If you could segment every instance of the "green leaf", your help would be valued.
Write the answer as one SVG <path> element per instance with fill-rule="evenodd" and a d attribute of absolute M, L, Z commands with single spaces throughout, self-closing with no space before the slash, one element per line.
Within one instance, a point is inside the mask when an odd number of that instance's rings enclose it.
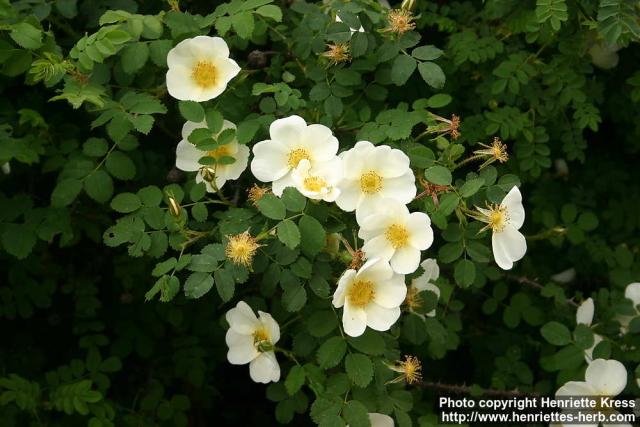
<path fill-rule="evenodd" d="M 214 280 L 211 274 L 207 273 L 195 272 L 190 275 L 187 279 L 184 285 L 184 292 L 186 297 L 192 299 L 196 299 L 201 297 L 210 291 L 214 284 Z"/>
<path fill-rule="evenodd" d="M 542 336 L 550 343 L 557 346 L 563 346 L 571 342 L 571 334 L 568 328 L 564 325 L 556 321 L 551 321 L 542 326 L 541 331 Z"/>
<path fill-rule="evenodd" d="M 441 93 L 431 96 L 427 101 L 427 106 L 431 108 L 440 108 L 450 104 L 453 98 L 450 95 L 442 93 Z"/>
<path fill-rule="evenodd" d="M 107 169 L 112 176 L 121 180 L 130 180 L 134 178 L 136 173 L 136 167 L 132 160 L 125 154 L 119 151 L 115 151 L 110 154 L 105 163 Z"/>
<path fill-rule="evenodd" d="M 594 335 L 592 330 L 586 325 L 582 324 L 578 324 L 573 333 L 576 345 L 581 348 L 586 350 L 592 347 L 594 343 Z"/>
<path fill-rule="evenodd" d="M 414 72 L 416 68 L 417 64 L 416 60 L 410 56 L 404 55 L 399 55 L 393 62 L 391 73 L 391 77 L 392 81 L 395 85 L 400 86 L 404 85 Z"/>
<path fill-rule="evenodd" d="M 476 193 L 484 184 L 484 178 L 474 178 L 465 182 L 460 188 L 460 192 L 461 196 L 466 197 L 464 198 L 470 197 Z"/>
<path fill-rule="evenodd" d="M 84 182 L 84 187 L 85 191 L 91 198 L 100 203 L 104 203 L 110 200 L 113 194 L 114 190 L 113 182 L 110 176 L 103 170 L 98 170 L 87 177 Z"/>
<path fill-rule="evenodd" d="M 270 18 L 277 22 L 282 22 L 282 10 L 278 6 L 274 5 L 265 5 L 258 8 L 255 12 L 256 13 L 264 17 Z"/>
<path fill-rule="evenodd" d="M 345 366 L 348 377 L 359 387 L 366 387 L 371 381 L 373 377 L 373 365 L 370 358 L 362 354 L 348 354 L 345 360 Z"/>
<path fill-rule="evenodd" d="M 205 117 L 205 112 L 203 107 L 198 103 L 194 101 L 179 101 L 179 110 L 181 114 L 186 120 L 194 122 L 199 123 L 203 121 Z"/>
<path fill-rule="evenodd" d="M 362 403 L 356 400 L 352 400 L 347 402 L 344 408 L 343 413 L 345 419 L 350 427 L 367 427 L 371 426 L 367 407 Z"/>
<path fill-rule="evenodd" d="M 281 199 L 272 194 L 265 194 L 257 203 L 259 211 L 268 218 L 279 220 L 285 219 L 286 211 L 285 205 Z"/>
<path fill-rule="evenodd" d="M 432 166 L 425 171 L 425 178 L 429 181 L 437 185 L 450 185 L 452 181 L 452 175 L 450 170 L 445 167 L 441 166 Z"/>
<path fill-rule="evenodd" d="M 471 285 L 475 279 L 476 274 L 476 270 L 475 265 L 472 261 L 466 259 L 462 259 L 458 261 L 455 267 L 454 276 L 456 283 L 462 287 L 467 287 Z"/>
<path fill-rule="evenodd" d="M 83 188 L 83 182 L 77 179 L 65 179 L 59 182 L 58 182 L 51 195 L 51 205 L 54 207 L 62 207 L 67 206 L 73 202 Z"/>
<path fill-rule="evenodd" d="M 344 339 L 338 336 L 335 336 L 330 338 L 322 344 L 318 350 L 317 355 L 318 364 L 324 369 L 335 367 L 340 363 L 347 349 L 347 345 Z"/>
<path fill-rule="evenodd" d="M 122 51 L 121 56 L 121 63 L 124 71 L 129 74 L 133 74 L 140 70 L 144 66 L 148 59 L 149 55 L 149 49 L 146 43 L 142 42 L 138 42 L 127 45 Z"/>
<path fill-rule="evenodd" d="M 229 301 L 233 296 L 235 292 L 235 283 L 233 277 L 230 272 L 225 269 L 220 269 L 215 271 L 214 275 L 215 279 L 216 288 L 223 302 Z"/>
<path fill-rule="evenodd" d="M 92 157 L 100 157 L 104 156 L 107 152 L 109 148 L 107 141 L 101 138 L 89 138 L 83 145 L 83 154 Z"/>
<path fill-rule="evenodd" d="M 560 31 L 561 23 L 568 20 L 567 6 L 565 0 L 537 0 L 536 7 L 536 15 L 539 23 L 543 23 L 549 21 L 554 31 Z"/>
<path fill-rule="evenodd" d="M 141 207 L 142 203 L 140 199 L 136 194 L 132 193 L 121 193 L 114 197 L 111 203 L 112 209 L 118 212 L 123 213 L 129 213 L 135 211 Z"/>
<path fill-rule="evenodd" d="M 21 22 L 11 26 L 10 37 L 20 46 L 26 49 L 37 49 L 42 46 L 43 31 L 26 22 Z"/>
<path fill-rule="evenodd" d="M 288 187 L 284 190 L 281 198 L 285 205 L 288 211 L 295 212 L 299 212 L 303 211 L 306 205 L 306 199 L 299 191 L 292 187 Z"/>
<path fill-rule="evenodd" d="M 423 79 L 427 84 L 436 89 L 440 89 L 444 86 L 446 78 L 440 66 L 432 62 L 423 62 L 418 65 L 418 70 Z"/>
<path fill-rule="evenodd" d="M 304 254 L 311 258 L 315 257 L 326 244 L 326 233 L 323 227 L 318 220 L 311 216 L 305 215 L 300 219 L 298 224 L 301 235 L 301 248 Z"/>
<path fill-rule="evenodd" d="M 357 350 L 363 353 L 374 355 L 380 355 L 384 354 L 386 347 L 385 342 L 380 333 L 377 332 L 370 329 L 366 329 L 364 334 L 358 337 L 348 337 L 348 343 Z"/>
<path fill-rule="evenodd" d="M 6 224 L 0 239 L 4 250 L 19 259 L 25 259 L 31 252 L 36 243 L 37 239 L 36 234 L 32 226 L 25 224 Z"/>
<path fill-rule="evenodd" d="M 277 235 L 279 240 L 291 249 L 295 249 L 300 243 L 301 234 L 298 228 L 294 222 L 290 220 L 284 220 L 278 224 L 277 229 Z"/>
<path fill-rule="evenodd" d="M 251 12 L 246 11 L 231 16 L 231 22 L 234 29 L 240 38 L 244 39 L 248 39 L 252 36 L 254 29 L 254 18 Z"/>
<path fill-rule="evenodd" d="M 280 283 L 284 291 L 282 297 L 282 302 L 283 306 L 287 311 L 291 312 L 295 312 L 300 310 L 305 304 L 307 300 L 307 295 L 306 291 L 303 286 L 297 283 L 284 282 L 286 283 Z"/>
<path fill-rule="evenodd" d="M 436 59 L 440 57 L 444 52 L 432 45 L 428 45 L 424 46 L 421 46 L 413 50 L 411 54 L 414 58 L 421 60 L 427 61 L 431 61 Z"/>
<path fill-rule="evenodd" d="M 299 365 L 294 365 L 289 372 L 285 381 L 285 387 L 288 394 L 292 396 L 299 391 L 302 386 L 304 385 L 306 377 L 304 368 Z"/>

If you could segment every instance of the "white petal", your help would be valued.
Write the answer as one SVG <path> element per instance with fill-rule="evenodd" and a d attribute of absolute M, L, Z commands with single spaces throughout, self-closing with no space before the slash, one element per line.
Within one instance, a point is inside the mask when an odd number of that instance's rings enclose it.
<path fill-rule="evenodd" d="M 259 323 L 257 318 L 249 305 L 243 301 L 239 301 L 235 308 L 230 309 L 226 314 L 226 319 L 232 329 L 241 334 L 252 334 L 255 330 Z"/>
<path fill-rule="evenodd" d="M 176 147 L 176 167 L 181 170 L 190 172 L 199 170 L 201 166 L 198 162 L 205 154 L 204 152 L 199 150 L 195 145 L 185 140 L 181 140 Z"/>
<path fill-rule="evenodd" d="M 348 301 L 345 301 L 342 319 L 344 331 L 348 336 L 356 337 L 363 334 L 367 325 L 367 315 L 364 309 L 351 306 Z"/>
<path fill-rule="evenodd" d="M 180 65 L 169 69 L 166 74 L 167 90 L 171 96 L 179 100 L 190 100 L 197 101 L 201 94 L 201 89 L 195 85 L 190 77 L 190 71 Z"/>
<path fill-rule="evenodd" d="M 589 298 L 583 302 L 578 308 L 576 312 L 576 324 L 583 324 L 589 326 L 591 325 L 594 315 L 594 303 L 592 298 Z"/>
<path fill-rule="evenodd" d="M 340 209 L 347 212 L 351 212 L 355 210 L 360 202 L 362 195 L 359 184 L 358 182 L 349 180 L 343 180 L 339 187 L 341 192 L 340 193 L 336 200 L 336 203 Z"/>
<path fill-rule="evenodd" d="M 395 250 L 383 233 L 371 239 L 366 241 L 362 247 L 362 249 L 368 258 L 378 258 L 386 260 L 390 260 L 394 254 Z"/>
<path fill-rule="evenodd" d="M 184 41 L 190 41 L 189 46 L 193 53 L 195 55 L 202 58 L 225 58 L 229 56 L 230 52 L 227 43 L 220 37 L 198 36 Z"/>
<path fill-rule="evenodd" d="M 249 363 L 257 357 L 259 353 L 254 346 L 254 340 L 252 335 L 239 334 L 232 329 L 229 329 L 226 334 L 225 340 L 229 348 L 227 355 L 228 362 L 235 365 L 241 365 Z"/>
<path fill-rule="evenodd" d="M 510 270 L 513 266 L 513 262 L 521 259 L 527 251 L 527 245 L 524 236 L 511 225 L 506 225 L 502 231 L 497 233 L 493 233 L 492 240 L 492 247 L 495 260 L 499 267 L 505 270 Z"/>
<path fill-rule="evenodd" d="M 345 294 L 348 287 L 355 278 L 356 276 L 356 270 L 348 269 L 343 273 L 338 282 L 338 285 L 334 293 L 332 303 L 334 307 L 338 308 L 343 306 L 345 302 Z"/>
<path fill-rule="evenodd" d="M 372 427 L 394 427 L 394 421 L 390 416 L 378 413 L 369 413 L 369 419 Z"/>
<path fill-rule="evenodd" d="M 525 218 L 525 212 L 524 208 L 522 204 L 522 197 L 518 187 L 514 186 L 504 198 L 501 203 L 506 208 L 509 218 L 509 223 L 517 229 L 521 228 L 524 222 Z"/>
<path fill-rule="evenodd" d="M 168 52 L 167 57 L 167 64 L 170 69 L 181 66 L 191 68 L 191 66 L 196 60 L 191 44 L 191 39 L 185 39 L 179 43 Z"/>
<path fill-rule="evenodd" d="M 256 143 L 253 147 L 254 158 L 251 163 L 251 170 L 254 176 L 259 180 L 263 182 L 270 182 L 281 178 L 289 172 L 288 157 L 288 149 L 281 141 L 268 140 Z"/>
<path fill-rule="evenodd" d="M 415 212 L 409 215 L 406 223 L 409 233 L 409 244 L 415 248 L 422 250 L 425 250 L 429 248 L 433 242 L 434 237 L 432 228 L 431 227 L 431 220 L 427 214 L 420 212 Z"/>
<path fill-rule="evenodd" d="M 384 282 L 375 282 L 375 303 L 385 308 L 393 308 L 398 307 L 402 304 L 406 297 L 407 292 L 407 288 L 404 282 L 404 277 L 401 275 L 395 275 L 396 280 Z"/>
<path fill-rule="evenodd" d="M 412 171 L 410 170 L 403 175 L 393 178 L 384 178 L 383 187 L 380 192 L 382 197 L 394 199 L 403 204 L 408 204 L 415 198 L 417 191 L 415 184 L 415 177 Z"/>
<path fill-rule="evenodd" d="M 632 283 L 628 285 L 627 286 L 625 290 L 625 297 L 633 302 L 634 307 L 640 305 L 640 283 Z"/>
<path fill-rule="evenodd" d="M 393 276 L 393 271 L 386 260 L 380 259 L 371 258 L 359 269 L 356 275 L 357 279 L 365 280 L 378 281 L 385 281 L 390 280 Z"/>
<path fill-rule="evenodd" d="M 306 121 L 297 115 L 293 115 L 288 117 L 276 120 L 270 124 L 270 136 L 272 140 L 276 140 L 283 143 L 287 147 L 293 148 L 302 145 L 302 136 L 307 126 Z"/>
<path fill-rule="evenodd" d="M 296 186 L 291 173 L 287 173 L 286 175 L 272 182 L 272 192 L 278 197 L 282 196 L 284 189 L 288 187 L 296 187 Z"/>
<path fill-rule="evenodd" d="M 598 394 L 587 382 L 581 381 L 571 381 L 566 383 L 556 391 L 555 397 L 568 396 L 594 396 Z"/>
<path fill-rule="evenodd" d="M 335 157 L 339 146 L 338 140 L 333 135 L 329 128 L 320 124 L 312 124 L 304 128 L 302 132 L 301 138 L 304 142 L 304 146 L 308 147 L 313 157 L 314 162 L 321 162 L 328 161 Z"/>
<path fill-rule="evenodd" d="M 398 149 L 393 149 L 386 145 L 376 147 L 372 161 L 375 169 L 383 178 L 394 178 L 406 174 L 409 169 L 409 164 L 410 162 L 408 156 Z"/>
<path fill-rule="evenodd" d="M 627 372 L 623 364 L 616 360 L 612 360 L 596 359 L 588 365 L 585 375 L 585 380 L 599 395 L 608 396 L 615 396 L 621 393 L 625 388 L 627 381 Z"/>
<path fill-rule="evenodd" d="M 276 344 L 280 338 L 280 329 L 278 324 L 269 313 L 261 312 L 263 311 L 258 311 L 259 315 L 259 320 L 263 327 L 265 327 L 269 333 L 269 340 L 272 344 Z"/>
<path fill-rule="evenodd" d="M 261 354 L 250 363 L 250 376 L 253 381 L 266 384 L 272 381 L 277 382 L 280 377 L 280 368 L 273 352 L 266 352 Z"/>
<path fill-rule="evenodd" d="M 393 324 L 397 321 L 401 313 L 400 307 L 388 308 L 383 307 L 375 303 L 371 303 L 365 308 L 366 314 L 366 324 L 371 328 L 378 331 L 386 331 L 390 329 Z"/>
<path fill-rule="evenodd" d="M 429 258 L 424 260 L 421 264 L 421 266 L 424 270 L 423 277 L 429 282 L 435 281 L 439 276 L 440 272 L 439 267 L 436 260 L 432 258 Z"/>
<path fill-rule="evenodd" d="M 390 264 L 394 272 L 401 274 L 410 274 L 416 271 L 420 262 L 421 252 L 420 250 L 410 246 L 405 246 L 395 250 L 395 252 L 390 261 Z"/>

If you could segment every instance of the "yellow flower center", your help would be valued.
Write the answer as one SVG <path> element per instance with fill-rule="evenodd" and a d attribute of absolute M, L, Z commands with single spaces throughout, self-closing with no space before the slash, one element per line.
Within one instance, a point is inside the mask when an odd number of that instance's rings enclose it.
<path fill-rule="evenodd" d="M 488 218 L 488 225 L 493 231 L 497 232 L 501 232 L 504 228 L 506 224 L 507 215 L 506 208 L 500 205 L 495 207 L 491 209 Z"/>
<path fill-rule="evenodd" d="M 255 330 L 253 334 L 254 340 L 254 344 L 257 344 L 261 342 L 268 341 L 270 340 L 270 335 L 268 331 L 263 327 L 259 327 L 259 328 Z"/>
<path fill-rule="evenodd" d="M 395 249 L 401 248 L 407 244 L 409 237 L 409 233 L 406 227 L 402 225 L 398 224 L 394 224 L 389 226 L 385 232 L 385 237 L 391 244 Z"/>
<path fill-rule="evenodd" d="M 328 187 L 328 184 L 323 178 L 315 176 L 310 176 L 304 179 L 303 184 L 304 188 L 309 191 L 319 193 L 324 188 Z"/>
<path fill-rule="evenodd" d="M 348 298 L 351 305 L 362 308 L 369 304 L 373 300 L 375 296 L 375 291 L 373 282 L 366 280 L 358 280 L 352 284 L 348 292 Z"/>
<path fill-rule="evenodd" d="M 243 233 L 229 237 L 229 238 L 225 252 L 226 257 L 236 265 L 243 265 L 250 268 L 255 253 L 260 246 L 252 236 L 247 232 Z"/>
<path fill-rule="evenodd" d="M 289 152 L 288 157 L 288 164 L 291 169 L 293 169 L 297 167 L 300 161 L 304 159 L 311 161 L 311 157 L 309 152 L 305 149 L 301 148 L 293 150 Z"/>
<path fill-rule="evenodd" d="M 207 152 L 207 156 L 210 157 L 217 159 L 227 156 L 232 156 L 232 150 L 229 143 L 221 146 L 214 150 L 210 151 Z"/>
<path fill-rule="evenodd" d="M 382 177 L 374 171 L 370 171 L 361 175 L 360 182 L 361 191 L 366 194 L 374 194 L 378 192 L 382 189 L 382 185 L 383 181 Z"/>
<path fill-rule="evenodd" d="M 204 89 L 207 89 L 215 85 L 217 80 L 218 74 L 216 67 L 209 61 L 204 60 L 197 62 L 192 71 L 192 77 L 196 84 L 198 86 Z"/>

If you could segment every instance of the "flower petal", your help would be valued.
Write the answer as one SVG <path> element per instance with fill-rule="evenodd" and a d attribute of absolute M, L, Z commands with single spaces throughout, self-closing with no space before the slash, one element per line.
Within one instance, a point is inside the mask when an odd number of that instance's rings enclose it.
<path fill-rule="evenodd" d="M 332 303 L 334 307 L 338 308 L 343 306 L 345 302 L 345 295 L 348 287 L 355 278 L 356 274 L 356 270 L 348 269 L 343 273 L 338 282 L 338 285 L 334 293 Z"/>
<path fill-rule="evenodd" d="M 409 169 L 409 157 L 400 150 L 392 148 L 386 145 L 385 145 L 375 147 L 375 151 L 372 159 L 373 169 L 377 171 L 383 178 L 394 178 L 406 174 Z"/>
<path fill-rule="evenodd" d="M 407 288 L 404 282 L 404 276 L 398 274 L 394 275 L 394 280 L 385 282 L 375 282 L 375 303 L 384 308 L 392 308 L 399 307 L 406 298 Z"/>
<path fill-rule="evenodd" d="M 203 58 L 225 58 L 229 56 L 230 52 L 227 43 L 221 37 L 199 36 L 185 40 L 189 42 L 189 46 L 193 55 Z"/>
<path fill-rule="evenodd" d="M 280 377 L 280 368 L 274 353 L 272 352 L 265 352 L 262 353 L 250 363 L 250 376 L 253 381 L 266 384 L 272 381 L 277 382 Z"/>
<path fill-rule="evenodd" d="M 410 274 L 416 271 L 420 262 L 421 252 L 420 250 L 410 246 L 405 246 L 395 250 L 394 254 L 390 260 L 390 264 L 394 272 L 401 274 Z"/>
<path fill-rule="evenodd" d="M 190 77 L 190 70 L 188 70 L 182 66 L 171 67 L 167 72 L 166 76 L 167 92 L 174 98 L 180 100 L 196 100 L 200 97 L 201 91 L 199 87 L 194 83 Z"/>
<path fill-rule="evenodd" d="M 254 340 L 252 335 L 239 334 L 231 328 L 226 332 L 225 341 L 229 348 L 227 355 L 228 362 L 235 365 L 241 365 L 249 363 L 256 358 L 259 354 L 254 345 Z"/>
<path fill-rule="evenodd" d="M 390 416 L 378 413 L 369 413 L 369 419 L 372 427 L 394 427 L 394 421 Z M 362 26 L 361 29 L 363 31 Z"/>
<path fill-rule="evenodd" d="M 394 254 L 395 250 L 383 233 L 369 240 L 365 240 L 365 242 L 362 249 L 368 258 L 378 258 L 386 260 L 390 260 Z"/>
<path fill-rule="evenodd" d="M 364 309 L 351 306 L 347 300 L 344 305 L 342 319 L 344 331 L 347 335 L 354 337 L 362 335 L 366 329 L 367 323 L 367 315 Z"/>
<path fill-rule="evenodd" d="M 197 162 L 206 154 L 201 151 L 193 144 L 185 140 L 181 140 L 176 147 L 176 167 L 181 170 L 191 172 L 200 170 L 201 165 Z"/>
<path fill-rule="evenodd" d="M 501 203 L 506 208 L 509 218 L 509 223 L 517 229 L 521 228 L 524 222 L 525 218 L 525 212 L 524 208 L 522 204 L 522 196 L 518 188 L 519 187 L 514 186 L 504 198 Z"/>
<path fill-rule="evenodd" d="M 401 313 L 400 307 L 388 308 L 383 307 L 375 303 L 370 303 L 365 309 L 367 326 L 378 331 L 386 331 L 390 329 L 393 324 L 397 321 Z"/>
<path fill-rule="evenodd" d="M 429 248 L 433 242 L 434 237 L 432 228 L 431 227 L 431 221 L 428 215 L 422 212 L 415 212 L 410 214 L 406 222 L 409 233 L 409 244 L 415 248 L 422 250 L 425 250 Z"/>
<path fill-rule="evenodd" d="M 592 298 L 589 298 L 583 302 L 578 308 L 576 312 L 576 324 L 583 324 L 589 326 L 591 325 L 594 315 L 594 303 Z"/>
<path fill-rule="evenodd" d="M 555 394 L 556 397 L 567 396 L 593 396 L 597 395 L 596 391 L 587 382 L 581 381 L 569 381 L 557 390 Z"/>
<path fill-rule="evenodd" d="M 640 305 L 640 283 L 635 282 L 637 283 L 632 283 L 628 285 L 625 289 L 625 297 L 633 302 L 634 307 Z"/>
<path fill-rule="evenodd" d="M 278 197 L 282 196 L 283 191 L 288 187 L 296 187 L 296 186 L 291 173 L 287 173 L 286 175 L 272 182 L 272 192 Z"/>
<path fill-rule="evenodd" d="M 338 140 L 333 135 L 331 129 L 321 124 L 310 124 L 302 131 L 301 138 L 307 148 L 308 147 L 313 157 L 313 161 L 320 162 L 328 161 L 335 157 L 339 147 Z"/>
<path fill-rule="evenodd" d="M 253 147 L 254 158 L 251 163 L 251 170 L 254 176 L 259 180 L 263 182 L 270 182 L 281 178 L 289 172 L 289 167 L 287 157 L 288 149 L 281 141 L 268 140 L 256 143 Z"/>
<path fill-rule="evenodd" d="M 624 390 L 627 382 L 627 371 L 623 364 L 616 360 L 596 359 L 588 365 L 585 375 L 585 381 L 596 391 L 598 395 L 607 396 L 616 396 Z"/>
<path fill-rule="evenodd" d="M 343 180 L 339 187 L 341 192 L 335 201 L 339 208 L 347 212 L 351 212 L 355 210 L 360 202 L 362 195 L 360 190 L 359 183 L 352 181 Z"/>
<path fill-rule="evenodd" d="M 302 137 L 307 125 L 304 119 L 296 115 L 293 115 L 288 117 L 276 120 L 270 124 L 270 136 L 272 140 L 278 141 L 288 148 L 293 148 L 302 145 Z"/>
<path fill-rule="evenodd" d="M 513 266 L 513 262 L 521 259 L 527 251 L 527 245 L 524 236 L 511 225 L 506 225 L 502 231 L 497 233 L 493 233 L 492 240 L 492 247 L 495 261 L 499 267 L 505 270 L 510 270 Z"/>
<path fill-rule="evenodd" d="M 390 280 L 393 276 L 393 271 L 389 265 L 388 261 L 383 259 L 371 258 L 358 270 L 356 277 L 363 280 L 370 280 L 375 282 L 380 281 L 385 281 Z"/>
<path fill-rule="evenodd" d="M 276 344 L 280 338 L 280 329 L 278 323 L 272 318 L 271 314 L 260 311 L 258 311 L 260 323 L 269 331 L 269 339 L 272 344 Z"/>
<path fill-rule="evenodd" d="M 226 319 L 232 329 L 241 334 L 252 334 L 258 325 L 258 320 L 250 306 L 243 301 L 239 301 L 235 308 L 230 309 L 226 314 Z"/>
<path fill-rule="evenodd" d="M 385 178 L 383 182 L 383 187 L 380 192 L 382 197 L 394 199 L 403 204 L 407 204 L 413 200 L 416 195 L 417 191 L 415 184 L 415 177 L 412 171 L 410 170 L 398 177 L 392 178 Z"/>

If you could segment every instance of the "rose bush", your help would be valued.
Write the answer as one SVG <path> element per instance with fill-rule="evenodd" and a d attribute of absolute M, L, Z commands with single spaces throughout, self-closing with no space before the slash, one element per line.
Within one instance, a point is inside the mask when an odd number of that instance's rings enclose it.
<path fill-rule="evenodd" d="M 197 426 L 212 425 L 437 426 L 437 396 L 456 392 L 471 396 L 563 395 L 579 393 L 637 395 L 639 390 L 640 173 L 634 166 L 640 146 L 640 48 L 640 8 L 633 0 L 339 1 L 206 1 L 0 0 L 0 129 L 0 235 L 2 347 L 0 354 L 0 417 L 6 426 Z"/>

